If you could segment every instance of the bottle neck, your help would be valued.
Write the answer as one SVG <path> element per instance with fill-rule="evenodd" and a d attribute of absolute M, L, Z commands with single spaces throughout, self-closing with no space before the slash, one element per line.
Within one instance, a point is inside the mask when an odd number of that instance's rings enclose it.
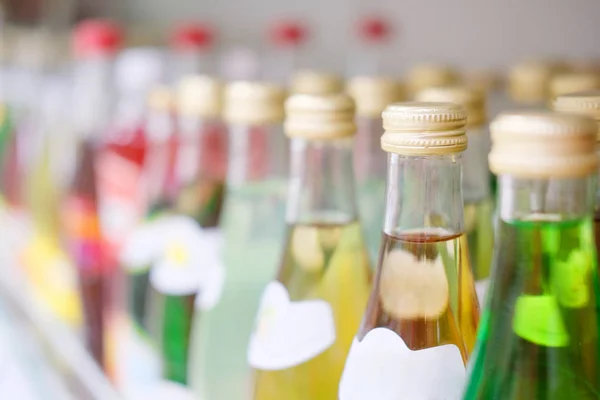
<path fill-rule="evenodd" d="M 498 177 L 499 185 L 498 200 L 499 204 L 498 209 L 499 218 L 503 221 L 525 220 L 554 221 L 577 219 L 591 215 L 595 202 L 596 176 L 572 179 L 526 179 L 518 178 L 508 175 L 502 175 Z"/>
<path fill-rule="evenodd" d="M 467 130 L 468 143 L 468 147 L 463 154 L 463 185 L 464 199 L 465 203 L 477 203 L 489 197 L 490 193 L 489 173 L 488 166 L 489 137 L 484 126 L 478 126 Z"/>
<path fill-rule="evenodd" d="M 290 182 L 287 215 L 287 223 L 299 223 L 303 224 L 314 223 L 346 223 L 357 219 L 357 212 L 355 198 L 355 187 L 353 171 L 353 138 L 329 140 L 309 140 L 302 138 L 293 138 L 291 144 Z"/>
<path fill-rule="evenodd" d="M 281 124 L 263 125 L 250 125 L 230 124 L 228 128 L 228 137 L 229 141 L 228 151 L 227 186 L 236 186 L 248 183 L 269 180 L 282 180 L 286 178 L 287 174 L 288 146 L 286 137 L 283 133 Z"/>
<path fill-rule="evenodd" d="M 381 119 L 362 116 L 359 116 L 356 121 L 357 127 L 357 132 L 354 143 L 354 165 L 356 178 L 359 185 L 364 182 L 372 179 L 383 181 L 385 176 L 386 168 L 386 159 L 382 150 L 380 141 L 381 135 Z"/>
<path fill-rule="evenodd" d="M 388 173 L 384 233 L 392 236 L 412 231 L 420 231 L 443 230 L 453 234 L 462 233 L 464 228 L 463 213 L 462 178 L 461 154 L 426 156 L 409 156 L 390 153 L 388 157 Z"/>

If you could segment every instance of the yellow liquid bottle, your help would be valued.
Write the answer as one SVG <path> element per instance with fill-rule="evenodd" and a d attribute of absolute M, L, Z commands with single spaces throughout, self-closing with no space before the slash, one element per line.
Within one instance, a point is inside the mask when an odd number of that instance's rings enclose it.
<path fill-rule="evenodd" d="M 425 89 L 416 96 L 419 101 L 437 101 L 457 103 L 463 106 L 468 116 L 466 130 L 466 135 L 468 139 L 468 147 L 463 154 L 463 177 L 462 182 L 464 205 L 464 229 L 468 243 L 470 261 L 480 303 L 484 299 L 487 289 L 490 275 L 492 254 L 494 240 L 493 229 L 493 204 L 487 159 L 489 147 L 489 136 L 486 125 L 486 103 L 484 93 L 477 89 L 461 85 Z"/>
<path fill-rule="evenodd" d="M 286 104 L 287 117 L 286 132 L 291 138 L 291 156 L 290 189 L 287 208 L 288 232 L 282 261 L 276 279 L 267 285 L 262 297 L 253 334 L 248 348 L 248 362 L 254 369 L 254 400 L 284 399 L 289 400 L 311 399 L 316 400 L 335 399 L 345 360 L 366 305 L 371 280 L 368 256 L 357 217 L 352 170 L 352 136 L 355 130 L 353 119 L 353 102 L 346 95 L 295 95 Z"/>
<path fill-rule="evenodd" d="M 466 377 L 466 365 L 474 346 L 479 316 L 479 307 L 469 261 L 467 236 L 464 228 L 461 177 L 461 152 L 466 149 L 465 126 L 466 114 L 460 105 L 448 103 L 399 103 L 388 106 L 383 115 L 385 132 L 382 138 L 382 148 L 389 153 L 386 205 L 380 256 L 374 284 L 362 323 L 348 356 L 339 388 L 339 400 L 388 400 L 407 399 L 452 400 L 460 398 Z"/>

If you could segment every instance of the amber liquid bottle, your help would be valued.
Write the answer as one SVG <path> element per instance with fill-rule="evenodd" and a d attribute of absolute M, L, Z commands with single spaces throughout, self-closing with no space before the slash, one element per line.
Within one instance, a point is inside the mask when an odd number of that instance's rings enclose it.
<path fill-rule="evenodd" d="M 460 106 L 448 103 L 399 103 L 388 106 L 383 115 L 385 132 L 381 140 L 383 149 L 388 153 L 388 174 L 385 216 L 379 262 L 374 284 L 363 320 L 348 357 L 339 390 L 339 400 L 365 400 L 369 399 L 392 400 L 404 398 L 440 400 L 459 398 L 466 375 L 465 366 L 473 349 L 479 316 L 479 307 L 469 262 L 467 239 L 464 230 L 460 154 L 466 147 L 465 126 L 466 114 Z"/>
<path fill-rule="evenodd" d="M 352 99 L 341 95 L 295 95 L 287 101 L 285 131 L 291 139 L 290 189 L 287 206 L 287 238 L 280 267 L 276 279 L 267 285 L 262 297 L 255 328 L 250 340 L 248 359 L 255 372 L 255 385 L 254 400 L 302 399 L 326 400 L 335 398 L 345 359 L 365 308 L 369 290 L 371 276 L 367 253 L 357 216 L 352 169 L 352 137 L 355 131 Z"/>

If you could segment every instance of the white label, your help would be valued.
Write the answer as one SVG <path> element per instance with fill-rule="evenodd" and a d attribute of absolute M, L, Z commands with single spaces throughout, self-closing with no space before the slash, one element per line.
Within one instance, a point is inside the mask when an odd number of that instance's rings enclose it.
<path fill-rule="evenodd" d="M 336 338 L 336 334 L 333 313 L 329 304 L 322 300 L 312 300 L 292 302 L 286 289 L 280 282 L 270 282 L 266 288 L 261 299 L 256 326 L 251 338 L 248 354 L 248 362 L 252 367 L 262 370 L 283 370 L 303 363 L 317 356 L 334 344 Z"/>
<path fill-rule="evenodd" d="M 157 235 L 156 239 L 158 244 L 158 259 L 153 264 L 150 275 L 150 281 L 153 287 L 162 293 L 175 296 L 203 293 L 201 303 L 210 306 L 212 302 L 217 301 L 220 295 L 220 286 L 224 280 L 224 271 L 220 260 L 221 238 L 219 231 L 212 229 L 204 229 L 193 219 L 183 216 L 167 216 L 156 222 L 153 229 L 153 235 Z M 148 251 L 153 251 L 151 247 L 147 247 Z"/>
<path fill-rule="evenodd" d="M 483 305 L 485 300 L 486 295 L 489 284 L 489 278 L 475 282 L 475 286 L 477 295 L 480 305 Z"/>
<path fill-rule="evenodd" d="M 417 351 L 410 350 L 400 336 L 386 328 L 376 328 L 368 333 L 361 342 L 355 339 L 349 353 L 339 387 L 339 400 L 346 400 L 456 400 L 460 399 L 466 376 L 465 367 L 459 349 L 454 345 L 445 345 Z"/>
<path fill-rule="evenodd" d="M 211 229 L 204 229 L 204 240 L 206 251 L 205 263 L 210 263 L 204 276 L 204 281 L 196 299 L 195 306 L 201 310 L 209 310 L 213 308 L 219 303 L 225 281 L 226 271 L 222 261 L 222 250 L 224 241 L 222 231 L 216 227 Z"/>

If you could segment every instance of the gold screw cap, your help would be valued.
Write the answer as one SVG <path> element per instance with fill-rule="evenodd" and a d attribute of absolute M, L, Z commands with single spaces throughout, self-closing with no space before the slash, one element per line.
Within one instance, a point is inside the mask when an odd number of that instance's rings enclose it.
<path fill-rule="evenodd" d="M 479 90 L 465 86 L 456 86 L 452 86 L 432 88 L 426 89 L 416 94 L 416 101 L 445 102 L 456 103 L 462 105 L 467 113 L 467 127 L 478 127 L 486 123 L 486 104 L 484 92 Z"/>
<path fill-rule="evenodd" d="M 553 77 L 550 83 L 550 90 L 551 98 L 554 99 L 558 96 L 570 93 L 585 91 L 590 90 L 600 89 L 600 74 L 580 72 L 578 73 L 572 73 L 560 74 Z"/>
<path fill-rule="evenodd" d="M 422 64 L 414 67 L 409 71 L 408 76 L 407 83 L 411 92 L 416 93 L 427 88 L 441 86 L 445 86 L 457 84 L 460 80 L 460 75 L 453 67 L 446 65 Z"/>
<path fill-rule="evenodd" d="M 227 85 L 225 89 L 224 109 L 223 114 L 224 118 L 228 123 L 257 125 L 279 123 L 283 121 L 284 115 L 284 111 L 283 106 L 285 94 L 282 87 L 268 83 L 247 81 L 237 81 Z"/>
<path fill-rule="evenodd" d="M 380 118 L 381 114 L 387 105 L 393 103 L 405 100 L 405 91 L 403 85 L 397 80 L 387 77 L 365 76 L 352 78 L 348 83 L 347 90 L 348 94 L 353 98 L 356 103 L 356 109 L 357 115 L 372 118 Z"/>
<path fill-rule="evenodd" d="M 557 97 L 553 105 L 555 111 L 562 112 L 573 113 L 587 116 L 594 119 L 598 125 L 598 132 L 597 139 L 600 143 L 600 90 L 594 90 L 592 91 L 586 91 L 567 94 Z"/>
<path fill-rule="evenodd" d="M 222 105 L 223 91 L 223 87 L 220 81 L 212 77 L 205 75 L 191 75 L 181 79 L 177 87 L 177 91 L 176 98 L 178 113 L 185 116 L 194 116 L 204 118 L 214 118 L 220 116 Z"/>
<path fill-rule="evenodd" d="M 466 112 L 462 106 L 454 103 L 420 102 L 391 103 L 382 114 L 384 133 L 380 141 L 383 151 L 406 155 L 434 155 L 454 153 L 464 151 L 467 146 L 467 138 L 465 134 L 465 127 L 467 120 Z"/>
<path fill-rule="evenodd" d="M 525 112 L 519 113 L 502 114 L 493 121 L 490 127 L 492 138 L 492 148 L 489 158 L 490 169 L 497 174 L 508 174 L 526 178 L 566 178 L 586 176 L 595 172 L 598 166 L 596 151 L 596 140 L 597 124 L 591 119 L 580 115 L 545 112 Z"/>
<path fill-rule="evenodd" d="M 290 90 L 291 94 L 325 94 L 338 93 L 343 91 L 343 80 L 339 75 L 322 71 L 306 70 L 297 71 L 292 78 Z"/>
<path fill-rule="evenodd" d="M 293 95 L 287 100 L 285 105 L 286 115 L 284 130 L 289 137 L 301 137 L 311 139 L 334 139 L 353 136 L 356 130 L 354 119 L 355 113 L 355 107 L 354 102 L 350 96 L 341 93 L 336 94 L 320 95 L 313 95 L 303 94 Z"/>

